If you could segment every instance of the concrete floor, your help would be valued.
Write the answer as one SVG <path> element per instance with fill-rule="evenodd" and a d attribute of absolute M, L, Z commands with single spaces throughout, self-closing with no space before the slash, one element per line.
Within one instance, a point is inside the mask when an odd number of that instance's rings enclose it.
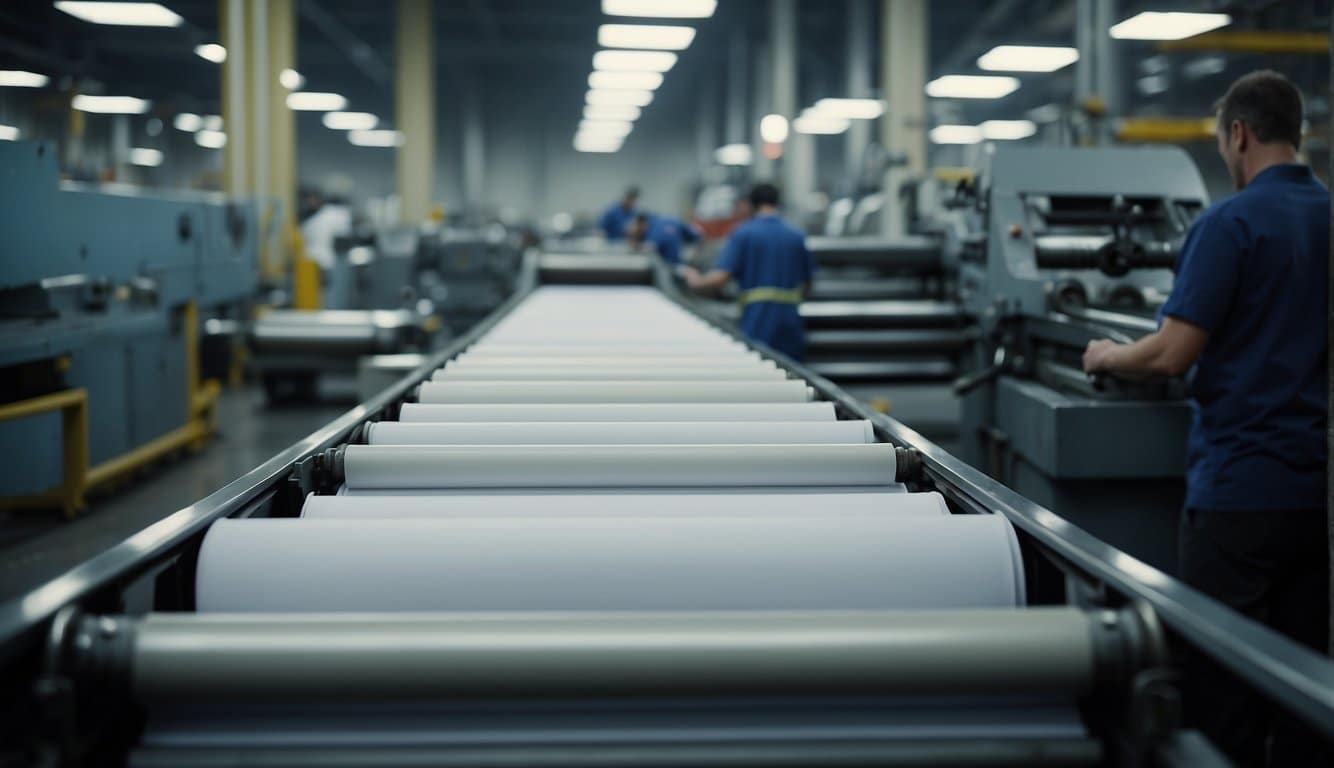
<path fill-rule="evenodd" d="M 218 404 L 218 436 L 200 453 L 160 463 L 114 492 L 91 498 L 87 509 L 75 519 L 67 522 L 54 513 L 0 513 L 0 601 L 22 594 L 114 545 L 148 525 L 218 489 L 345 411 L 348 406 L 336 403 L 268 409 L 260 390 L 248 388 L 223 391 Z"/>

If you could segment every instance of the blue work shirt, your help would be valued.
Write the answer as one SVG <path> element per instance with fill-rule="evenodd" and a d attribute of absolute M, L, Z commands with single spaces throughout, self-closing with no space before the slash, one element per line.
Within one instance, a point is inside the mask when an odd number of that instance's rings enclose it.
<path fill-rule="evenodd" d="M 634 207 L 626 208 L 620 201 L 608 207 L 599 219 L 598 224 L 607 240 L 620 240 L 625 238 L 626 228 L 639 212 Z"/>
<path fill-rule="evenodd" d="M 675 265 L 681 262 L 680 255 L 683 243 L 693 243 L 699 241 L 699 234 L 692 225 L 686 223 L 679 219 L 667 216 L 652 216 L 650 220 L 643 240 L 655 246 L 661 258 L 669 265 Z"/>
<path fill-rule="evenodd" d="M 815 272 L 815 261 L 806 246 L 804 233 L 775 214 L 763 214 L 738 226 L 729 237 L 716 263 L 716 268 L 730 272 L 740 289 L 739 300 L 742 305 L 741 329 L 749 337 L 762 342 L 798 361 L 804 360 L 806 348 L 804 324 L 799 313 L 802 288 L 812 280 Z"/>
<path fill-rule="evenodd" d="M 1191 384 L 1195 413 L 1188 447 L 1187 506 L 1208 510 L 1258 510 L 1324 508 L 1326 499 L 1327 317 L 1330 193 L 1305 164 L 1274 165 L 1257 174 L 1240 192 L 1220 200 L 1203 213 L 1190 230 L 1177 265 L 1176 283 L 1162 312 L 1208 331 L 1210 337 L 1195 367 Z"/>

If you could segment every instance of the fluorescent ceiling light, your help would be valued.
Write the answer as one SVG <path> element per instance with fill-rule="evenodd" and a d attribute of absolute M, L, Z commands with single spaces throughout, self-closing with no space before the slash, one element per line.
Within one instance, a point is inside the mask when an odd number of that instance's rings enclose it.
<path fill-rule="evenodd" d="M 814 106 L 812 111 L 822 118 L 857 119 L 875 119 L 882 115 L 885 109 L 884 103 L 878 99 L 860 98 L 825 98 L 817 101 Z"/>
<path fill-rule="evenodd" d="M 148 2 L 90 2 L 71 0 L 58 0 L 54 4 L 55 8 L 90 23 L 110 25 L 164 27 L 176 27 L 183 23 L 183 18 L 160 4 Z"/>
<path fill-rule="evenodd" d="M 1055 122 L 1061 118 L 1062 111 L 1060 105 L 1053 103 L 1049 103 L 1029 110 L 1026 114 L 1029 118 L 1039 123 L 1050 123 Z"/>
<path fill-rule="evenodd" d="M 1110 36 L 1117 39 L 1154 40 L 1177 40 L 1187 38 L 1229 25 L 1231 21 L 1230 15 L 1218 13 L 1161 12 L 1146 11 L 1129 18 L 1111 27 Z"/>
<path fill-rule="evenodd" d="M 586 104 L 583 113 L 584 118 L 592 120 L 626 120 L 633 121 L 638 119 L 642 112 L 639 107 L 628 105 L 600 105 Z"/>
<path fill-rule="evenodd" d="M 293 69 L 289 68 L 285 68 L 280 72 L 279 81 L 282 86 L 289 90 L 299 90 L 305 84 L 305 79 L 300 73 Z"/>
<path fill-rule="evenodd" d="M 632 106 L 642 108 L 651 103 L 653 99 L 653 91 L 613 90 L 589 90 L 586 95 L 586 101 L 587 105 L 604 106 Z"/>
<path fill-rule="evenodd" d="M 225 133 L 220 131 L 204 129 L 199 131 L 195 135 L 195 141 L 199 146 L 207 148 L 216 149 L 224 147 L 227 141 L 227 137 Z"/>
<path fill-rule="evenodd" d="M 598 120 L 586 120 L 581 121 L 577 131 L 582 134 L 614 136 L 624 137 L 633 130 L 633 123 L 626 121 Z"/>
<path fill-rule="evenodd" d="M 130 163 L 137 166 L 154 167 L 161 165 L 164 158 L 163 154 L 160 150 L 149 148 L 135 148 L 130 149 L 129 158 Z"/>
<path fill-rule="evenodd" d="M 0 124 L 0 141 L 13 141 L 18 140 L 20 133 L 19 129 L 15 126 Z"/>
<path fill-rule="evenodd" d="M 147 100 L 126 96 L 103 96 L 83 94 L 78 94 L 73 97 L 72 104 L 73 108 L 80 111 L 92 113 L 115 114 L 142 114 L 150 108 L 151 102 Z"/>
<path fill-rule="evenodd" d="M 990 120 L 982 122 L 979 127 L 983 139 L 990 140 L 1016 140 L 1030 137 L 1036 133 L 1037 128 L 1035 123 L 1030 120 Z"/>
<path fill-rule="evenodd" d="M 671 69 L 677 61 L 676 54 L 664 51 L 624 50 L 604 50 L 596 53 L 593 58 L 593 69 L 603 71 L 629 71 L 642 72 L 646 71 L 664 73 Z"/>
<path fill-rule="evenodd" d="M 716 149 L 714 155 L 715 162 L 721 165 L 730 166 L 748 166 L 752 164 L 753 160 L 752 148 L 747 144 L 729 144 Z"/>
<path fill-rule="evenodd" d="M 1072 47 L 1056 46 L 1038 46 L 1000 45 L 993 48 L 978 59 L 977 64 L 980 69 L 992 71 L 1039 72 L 1054 72 L 1079 60 L 1078 50 Z"/>
<path fill-rule="evenodd" d="M 1152 75 L 1141 78 L 1136 81 L 1136 87 L 1142 94 L 1151 96 L 1163 93 L 1169 90 L 1170 84 L 1168 78 L 1164 75 L 1159 74 L 1157 75 Z"/>
<path fill-rule="evenodd" d="M 1188 79 L 1197 79 L 1221 73 L 1226 70 L 1226 63 L 1222 56 L 1214 55 L 1210 55 L 1197 58 L 1185 64 L 1183 71 Z"/>
<path fill-rule="evenodd" d="M 848 130 L 851 122 L 847 119 L 835 117 L 826 117 L 820 114 L 808 114 L 799 117 L 792 121 L 792 129 L 801 134 L 822 135 L 831 135 L 840 134 Z"/>
<path fill-rule="evenodd" d="M 403 145 L 404 137 L 401 132 L 389 129 L 378 129 L 376 130 L 353 130 L 348 133 L 349 142 L 357 146 L 370 147 L 395 147 Z"/>
<path fill-rule="evenodd" d="M 788 138 L 789 130 L 788 120 L 783 116 L 776 114 L 770 114 L 763 117 L 760 122 L 760 133 L 763 141 L 775 144 L 784 142 Z"/>
<path fill-rule="evenodd" d="M 223 118 L 218 115 L 205 115 L 201 117 L 201 126 L 203 130 L 218 131 L 222 131 L 224 127 Z"/>
<path fill-rule="evenodd" d="M 577 133 L 574 138 L 573 145 L 577 152 L 594 153 L 614 153 L 620 150 L 623 143 L 623 137 L 614 137 L 593 135 L 581 133 Z"/>
<path fill-rule="evenodd" d="M 35 88 L 44 86 L 50 81 L 46 75 L 20 70 L 0 70 L 0 86 L 17 87 L 28 87 Z"/>
<path fill-rule="evenodd" d="M 193 113 L 180 113 L 174 118 L 173 125 L 176 129 L 186 132 L 195 132 L 203 128 L 201 116 Z"/>
<path fill-rule="evenodd" d="M 717 4 L 716 0 L 602 0 L 602 11 L 605 15 L 668 18 L 708 18 L 714 14 Z"/>
<path fill-rule="evenodd" d="M 378 123 L 378 117 L 373 114 L 364 112 L 345 112 L 340 111 L 325 113 L 322 118 L 323 125 L 328 128 L 338 130 L 369 130 L 375 128 Z"/>
<path fill-rule="evenodd" d="M 929 140 L 936 144 L 974 144 L 982 141 L 982 132 L 980 126 L 956 125 L 939 125 L 929 131 Z"/>
<path fill-rule="evenodd" d="M 339 94 L 322 92 L 294 92 L 287 95 L 286 104 L 290 109 L 298 111 L 322 111 L 327 112 L 343 110 L 347 105 L 347 100 Z"/>
<path fill-rule="evenodd" d="M 928 96 L 939 98 L 995 99 L 1003 97 L 1015 91 L 1020 84 L 1017 78 L 1002 76 L 946 75 L 927 83 L 925 90 Z"/>
<path fill-rule="evenodd" d="M 598 29 L 598 44 L 606 48 L 622 48 L 664 50 L 683 50 L 689 47 L 696 34 L 695 28 L 682 26 L 603 24 Z"/>
<path fill-rule="evenodd" d="M 664 78 L 660 73 L 647 71 L 643 72 L 595 71 L 589 74 L 588 85 L 592 89 L 615 90 L 619 89 L 634 90 L 654 90 L 662 84 Z"/>
<path fill-rule="evenodd" d="M 217 43 L 206 43 L 195 47 L 194 52 L 202 58 L 214 63 L 221 63 L 225 61 L 227 56 L 227 52 L 225 47 Z"/>

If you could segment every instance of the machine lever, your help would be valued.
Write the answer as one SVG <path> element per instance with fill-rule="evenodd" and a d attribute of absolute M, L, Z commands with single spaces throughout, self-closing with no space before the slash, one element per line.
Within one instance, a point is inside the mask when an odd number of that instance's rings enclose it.
<path fill-rule="evenodd" d="M 953 391 L 956 396 L 963 396 L 980 386 L 992 381 L 1007 369 L 1009 364 L 1008 357 L 1004 347 L 998 347 L 994 356 L 992 365 L 979 371 L 964 375 L 956 379 L 952 386 Z"/>

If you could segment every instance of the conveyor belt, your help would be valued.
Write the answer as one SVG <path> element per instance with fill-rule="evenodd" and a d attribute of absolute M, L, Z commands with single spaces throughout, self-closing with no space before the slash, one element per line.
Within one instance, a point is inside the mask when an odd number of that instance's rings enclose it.
<path fill-rule="evenodd" d="M 607 765 L 646 761 L 662 765 L 895 763 L 1093 766 L 1107 759 L 1103 736 L 1086 728 L 1076 707 L 1100 696 L 1128 696 L 1137 673 L 1163 660 L 1148 613 L 1027 606 L 1026 565 L 1009 519 L 920 488 L 919 455 L 888 442 L 866 413 L 782 370 L 649 288 L 561 286 L 535 289 L 461 354 L 413 378 L 439 402 L 380 405 L 361 414 L 386 419 L 311 437 L 276 495 L 242 515 L 213 522 L 196 554 L 172 567 L 192 576 L 188 612 L 57 618 L 47 659 L 63 680 L 137 706 L 148 722 L 129 761 L 132 765 L 202 764 L 317 765 L 337 758 L 351 764 Z M 644 360 L 666 346 L 722 370 L 764 371 L 763 377 L 680 380 L 651 374 L 673 370 Z M 533 378 L 534 371 L 578 371 L 574 357 L 616 360 L 644 377 L 623 381 Z M 451 371 L 482 370 L 494 377 L 452 381 Z M 772 384 L 791 384 L 782 397 L 763 402 Z M 1120 702 L 1093 715 L 1116 718 Z"/>

